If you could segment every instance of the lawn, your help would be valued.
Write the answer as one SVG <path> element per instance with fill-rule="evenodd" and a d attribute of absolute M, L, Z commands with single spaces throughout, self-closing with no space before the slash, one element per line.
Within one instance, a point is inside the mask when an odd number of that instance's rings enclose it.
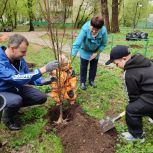
<path fill-rule="evenodd" d="M 14 152 L 37 153 L 63 153 L 63 148 L 60 139 L 56 134 L 56 129 L 49 133 L 46 131 L 45 127 L 48 121 L 45 117 L 47 110 L 56 104 L 50 99 L 43 105 L 35 107 L 29 107 L 20 110 L 25 113 L 19 119 L 22 123 L 23 126 L 21 131 L 15 132 L 11 132 L 2 124 L 0 124 L 0 141 L 2 146 L 0 151 L 7 153 L 8 152 Z M 75 71 L 78 79 L 77 88 L 77 95 L 78 93 L 77 103 L 82 106 L 83 110 L 90 116 L 99 120 L 107 116 L 112 116 L 121 112 L 124 110 L 127 102 L 127 98 L 122 78 L 122 71 L 119 69 L 114 67 L 112 68 L 101 65 L 98 66 L 98 69 L 96 81 L 98 87 L 94 89 L 88 86 L 88 89 L 85 91 L 80 90 L 79 85 L 79 58 L 76 58 L 73 64 L 73 67 Z M 147 118 L 144 118 L 144 130 L 146 133 L 146 141 L 142 144 L 138 142 L 130 142 L 123 141 L 120 137 L 120 133 L 128 129 L 127 128 L 123 117 L 119 122 L 116 123 L 116 128 L 118 135 L 118 142 L 116 145 L 116 153 L 153 153 L 153 141 L 152 137 L 153 133 L 153 126 L 148 123 Z M 37 68 L 42 66 L 54 58 L 52 51 L 48 47 L 44 48 L 38 45 L 30 44 L 28 52 L 26 59 L 28 62 L 35 63 Z M 125 34 L 129 31 L 123 31 L 120 33 L 115 35 L 116 39 L 114 40 L 113 45 L 126 43 L 131 45 L 138 45 L 132 48 L 132 52 L 138 52 L 138 48 L 144 53 L 143 47 L 143 42 L 139 41 L 135 42 L 125 42 Z M 112 35 L 109 35 L 109 42 L 105 52 L 106 53 L 110 52 L 111 45 Z M 149 41 L 149 48 L 146 55 L 149 57 L 152 57 L 151 47 L 152 47 L 151 41 Z M 36 87 L 45 92 L 48 92 L 51 88 L 48 86 Z M 149 31 L 149 36 L 153 36 L 151 32 Z M 47 73 L 44 77 L 48 77 Z"/>

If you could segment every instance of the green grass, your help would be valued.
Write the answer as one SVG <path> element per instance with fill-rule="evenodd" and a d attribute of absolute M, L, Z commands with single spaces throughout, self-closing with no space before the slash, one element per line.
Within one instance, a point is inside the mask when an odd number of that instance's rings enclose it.
<path fill-rule="evenodd" d="M 113 111 L 115 111 L 116 103 L 115 105 L 116 100 L 118 103 L 124 103 L 126 98 L 126 96 L 124 96 L 124 90 L 121 82 L 121 78 L 118 78 L 117 74 L 121 72 L 117 69 L 116 71 L 112 70 L 109 70 L 105 67 L 99 66 L 99 70 L 98 68 L 96 83 L 98 84 L 98 87 L 95 89 L 91 88 L 88 84 L 88 89 L 85 91 L 80 90 L 79 87 L 79 83 L 78 86 L 78 93 L 79 95 L 77 100 L 83 107 L 87 114 L 94 117 L 98 119 L 101 119 L 110 108 L 112 104 L 114 107 Z M 79 79 L 79 71 L 78 67 L 79 67 L 78 63 L 80 62 L 76 61 L 75 61 L 73 65 L 75 65 L 75 70 L 78 76 L 77 78 Z M 123 109 L 119 106 L 117 106 L 117 112 L 119 112 Z M 119 98 L 118 93 L 120 93 L 120 97 Z"/>
<path fill-rule="evenodd" d="M 0 142 L 7 142 L 5 149 L 5 152 L 11 152 L 14 150 L 18 151 L 27 150 L 27 152 L 41 153 L 48 152 L 57 153 L 61 153 L 63 149 L 63 147 L 59 138 L 53 132 L 47 133 L 46 132 L 44 128 L 47 122 L 47 121 L 43 116 L 47 114 L 47 110 L 53 105 L 54 105 L 54 102 L 50 100 L 49 102 L 42 106 L 33 107 L 25 108 L 22 110 L 25 114 L 19 118 L 18 118 L 22 124 L 23 127 L 22 130 L 14 133 L 9 131 L 3 124 L 0 124 Z M 46 64 L 50 61 L 54 59 L 53 54 L 50 50 L 49 48 L 43 48 L 39 46 L 35 45 L 30 45 L 28 49 L 26 60 L 31 63 L 35 63 L 36 64 L 36 68 L 40 67 Z M 42 91 L 46 92 L 51 89 L 47 86 L 42 86 L 44 87 L 37 87 Z M 26 145 L 30 145 L 30 147 L 28 146 Z"/>
<path fill-rule="evenodd" d="M 112 47 L 113 47 L 117 45 L 124 45 L 129 46 L 130 49 L 133 54 L 136 53 L 140 53 L 151 58 L 153 58 L 153 52 L 152 54 L 153 47 L 153 43 L 152 45 L 153 39 L 153 30 L 141 29 L 135 31 L 141 31 L 149 33 L 148 39 L 149 38 L 148 44 L 147 46 L 147 41 L 141 40 L 143 41 L 126 41 L 126 34 L 133 31 L 133 29 L 129 28 L 121 28 L 121 32 L 116 34 L 110 34 L 108 35 L 109 39 L 107 47 L 105 48 L 104 53 L 109 53 Z M 64 39 L 63 43 L 71 45 L 72 44 L 72 40 L 71 36 L 72 32 L 70 29 L 66 29 L 66 34 L 67 34 L 64 38 Z M 74 31 L 73 29 L 73 34 L 74 32 L 76 37 L 79 32 L 79 29 L 75 29 Z M 42 39 L 47 40 L 49 40 L 48 36 L 46 35 L 42 37 Z M 59 40 L 63 39 L 62 38 L 62 35 L 60 34 L 59 36 Z M 59 33 L 63 32 L 62 28 L 61 30 L 60 28 Z M 73 39 L 75 40 L 75 36 Z M 69 37 L 67 36 L 68 34 L 69 36 Z"/>
<path fill-rule="evenodd" d="M 110 68 L 103 66 L 98 65 L 98 69 L 96 81 L 98 87 L 94 89 L 88 85 L 88 89 L 85 91 L 80 90 L 79 85 L 79 58 L 76 58 L 73 64 L 73 68 L 75 69 L 78 80 L 77 87 L 78 98 L 77 99 L 77 103 L 79 103 L 87 114 L 94 118 L 98 120 L 107 116 L 112 116 L 121 112 L 124 110 L 127 103 L 127 98 L 123 83 L 122 77 L 122 71 L 117 68 Z M 63 147 L 60 138 L 53 132 L 47 133 L 44 128 L 47 122 L 47 120 L 43 117 L 47 112 L 47 110 L 55 104 L 50 98 L 45 105 L 33 107 L 24 108 L 23 110 L 26 114 L 19 118 L 22 123 L 23 127 L 21 131 L 15 132 L 11 132 L 2 124 L 0 124 L 0 142 L 4 142 L 7 141 L 7 144 L 5 146 L 5 152 L 18 151 L 26 150 L 26 152 L 41 153 L 63 153 Z M 138 142 L 133 142 L 131 143 L 123 141 L 120 137 L 118 137 L 118 141 L 116 145 L 116 153 L 153 153 L 153 141 L 152 137 L 153 133 L 153 126 L 148 124 L 146 117 L 144 120 L 144 129 L 146 132 L 146 139 L 145 143 L 141 144 Z M 37 68 L 43 66 L 49 61 L 54 59 L 52 51 L 48 48 L 43 48 L 37 45 L 30 45 L 29 48 L 26 59 L 29 62 L 35 63 Z M 116 122 L 116 128 L 119 136 L 122 132 L 128 130 L 123 117 L 119 122 Z M 40 90 L 46 92 L 50 90 L 49 86 L 41 86 L 43 87 L 38 87 Z M 115 35 L 117 37 L 122 37 L 124 36 L 123 32 Z M 125 43 L 123 40 L 118 40 L 115 44 Z M 108 53 L 111 46 L 108 45 L 105 52 Z M 149 51 L 147 55 L 149 57 L 153 55 Z M 134 42 L 137 43 L 141 46 L 143 42 Z M 44 76 L 47 77 L 48 73 Z M 153 35 L 150 32 L 149 35 Z"/>
<path fill-rule="evenodd" d="M 13 29 L 13 32 L 28 32 L 29 30 L 29 25 L 18 25 L 16 29 Z M 46 27 L 39 27 L 35 26 L 34 29 L 35 27 L 35 31 L 45 31 L 46 29 Z"/>
<path fill-rule="evenodd" d="M 14 31 L 12 32 L 28 32 L 29 30 L 29 25 L 17 25 L 17 28 L 12 30 Z M 39 32 L 43 31 L 46 31 L 47 29 L 47 27 L 45 26 L 34 26 L 34 31 L 41 31 Z M 70 29 L 73 29 L 69 27 L 65 27 L 67 32 L 71 32 L 73 31 Z M 63 31 L 62 28 L 58 27 L 59 28 L 58 31 Z M 77 29 L 72 30 L 74 31 L 75 32 L 80 31 Z"/>

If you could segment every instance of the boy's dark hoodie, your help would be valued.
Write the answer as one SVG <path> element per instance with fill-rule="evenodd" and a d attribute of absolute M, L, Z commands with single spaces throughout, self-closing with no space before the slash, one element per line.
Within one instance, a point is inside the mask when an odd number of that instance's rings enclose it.
<path fill-rule="evenodd" d="M 127 87 L 129 99 L 129 102 L 133 102 L 137 100 L 139 98 L 146 102 L 153 104 L 153 62 L 147 58 L 139 54 L 132 56 L 132 58 L 126 63 L 124 67 L 125 73 L 125 82 Z"/>

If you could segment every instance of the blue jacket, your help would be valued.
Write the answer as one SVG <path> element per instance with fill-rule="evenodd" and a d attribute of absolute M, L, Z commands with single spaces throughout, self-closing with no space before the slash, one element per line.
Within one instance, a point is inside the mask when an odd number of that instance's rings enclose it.
<path fill-rule="evenodd" d="M 40 85 L 41 85 L 41 80 L 44 78 L 40 78 L 42 75 L 39 69 L 35 69 L 33 72 L 29 72 L 28 66 L 27 65 L 23 57 L 20 61 L 19 71 L 11 64 L 7 56 L 6 55 L 4 50 L 0 47 L 0 92 L 9 91 L 16 91 L 16 89 L 23 85 L 27 84 Z"/>
<path fill-rule="evenodd" d="M 81 58 L 88 60 L 89 60 L 90 56 L 94 53 L 98 51 L 98 52 L 102 52 L 106 46 L 107 44 L 108 37 L 106 28 L 105 27 L 105 26 L 102 27 L 98 34 L 96 38 L 93 37 L 91 32 L 90 29 L 90 21 L 89 21 L 85 23 L 82 28 L 78 36 L 73 44 L 72 49 L 72 53 L 71 51 L 72 56 L 76 56 L 76 55 L 80 50 L 80 54 Z M 97 59 L 99 57 L 98 55 Z"/>

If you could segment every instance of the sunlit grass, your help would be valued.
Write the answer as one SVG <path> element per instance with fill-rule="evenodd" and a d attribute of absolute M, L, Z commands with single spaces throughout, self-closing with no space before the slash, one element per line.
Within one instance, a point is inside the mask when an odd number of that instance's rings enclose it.
<path fill-rule="evenodd" d="M 103 66 L 99 65 L 96 80 L 97 88 L 93 89 L 88 84 L 88 89 L 85 91 L 80 90 L 79 85 L 79 72 L 80 74 L 79 65 L 80 65 L 79 58 L 76 58 L 72 65 L 76 73 L 78 81 L 77 86 L 77 95 L 78 93 L 77 103 L 81 105 L 84 111 L 89 115 L 99 120 L 109 115 L 110 117 L 116 115 L 124 110 L 127 103 L 127 97 L 124 87 L 122 77 L 122 71 L 117 68 L 110 68 Z M 55 103 L 50 99 L 48 99 L 48 102 L 44 105 L 37 107 L 29 107 L 24 109 L 25 114 L 20 119 L 23 125 L 22 130 L 16 133 L 6 132 L 4 131 L 8 131 L 4 125 L 0 123 L 0 141 L 8 141 L 6 145 L 7 151 L 17 150 L 21 149 L 28 144 L 30 144 L 29 150 L 35 153 L 53 153 L 63 153 L 63 147 L 60 138 L 57 137 L 55 133 L 46 133 L 44 127 L 48 121 L 42 117 L 47 113 L 48 108 L 52 107 Z M 152 148 L 153 141 L 152 137 L 153 133 L 153 126 L 149 125 L 146 118 L 144 121 L 144 129 L 147 133 L 146 134 L 146 142 L 142 144 L 138 143 L 128 143 L 119 138 L 116 148 L 116 153 L 153 153 L 153 146 Z M 26 59 L 28 62 L 35 63 L 37 68 L 44 66 L 48 62 L 54 59 L 53 52 L 49 48 L 31 44 L 29 47 Z M 119 136 L 122 131 L 128 130 L 124 118 L 123 117 L 120 121 L 116 122 L 116 128 Z M 121 34 L 115 34 L 115 38 L 120 37 L 113 45 L 121 44 L 125 43 L 124 39 L 118 40 L 125 37 L 126 32 L 122 32 Z M 46 93 L 50 88 L 47 86 L 43 86 L 38 88 Z M 142 42 L 125 42 L 127 43 L 132 43 L 141 47 L 142 47 L 143 43 Z M 105 53 L 109 53 L 110 49 L 110 43 L 106 49 Z M 151 51 L 147 51 L 147 56 L 152 56 Z M 133 48 L 133 52 L 137 52 L 137 48 Z M 111 34 L 108 38 L 111 39 Z M 49 76 L 45 75 L 44 77 Z"/>

